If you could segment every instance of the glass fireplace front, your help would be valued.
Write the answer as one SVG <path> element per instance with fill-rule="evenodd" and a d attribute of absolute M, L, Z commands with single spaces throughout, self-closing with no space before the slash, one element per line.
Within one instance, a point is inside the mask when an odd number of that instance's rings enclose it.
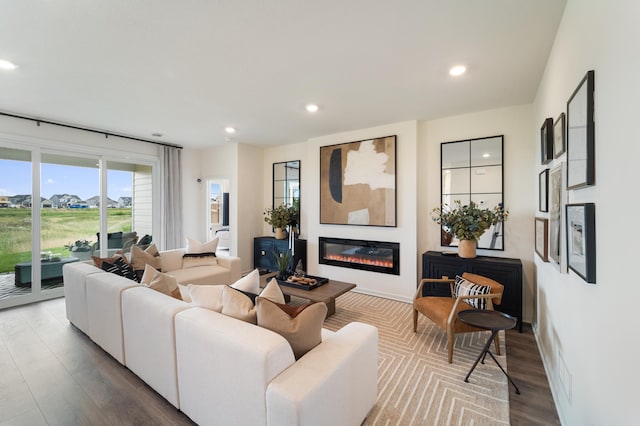
<path fill-rule="evenodd" d="M 400 275 L 399 260 L 399 243 L 346 239 L 319 237 L 319 263 L 348 268 L 365 270 L 390 274 Z"/>

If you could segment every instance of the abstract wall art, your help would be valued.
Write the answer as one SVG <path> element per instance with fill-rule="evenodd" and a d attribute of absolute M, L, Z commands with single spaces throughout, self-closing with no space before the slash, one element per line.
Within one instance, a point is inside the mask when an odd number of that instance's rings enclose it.
<path fill-rule="evenodd" d="M 396 227 L 396 135 L 320 147 L 320 224 L 356 225 Z"/>

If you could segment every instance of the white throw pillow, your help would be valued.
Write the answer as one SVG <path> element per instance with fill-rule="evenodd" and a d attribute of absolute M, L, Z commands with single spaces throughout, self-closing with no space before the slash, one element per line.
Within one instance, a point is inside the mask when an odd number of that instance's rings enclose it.
<path fill-rule="evenodd" d="M 223 304 L 223 288 L 226 285 L 199 285 L 189 284 L 187 287 L 191 300 L 194 305 L 218 312 L 222 312 Z"/>
<path fill-rule="evenodd" d="M 269 300 L 275 303 L 285 304 L 285 300 L 284 295 L 280 287 L 275 278 L 273 278 L 264 288 L 259 295 L 261 297 Z"/>
<path fill-rule="evenodd" d="M 236 281 L 231 287 L 242 291 L 251 293 L 256 295 L 260 293 L 260 277 L 258 269 L 254 269 L 253 271 Z"/>
<path fill-rule="evenodd" d="M 204 243 L 200 243 L 199 241 L 186 237 L 186 253 L 190 254 L 199 253 L 215 253 L 218 243 L 218 237 L 216 237 L 210 241 Z"/>

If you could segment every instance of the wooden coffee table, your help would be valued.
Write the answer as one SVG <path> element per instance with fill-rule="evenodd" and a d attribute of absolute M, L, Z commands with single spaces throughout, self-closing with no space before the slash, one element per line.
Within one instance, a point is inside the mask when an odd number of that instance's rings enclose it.
<path fill-rule="evenodd" d="M 329 280 L 328 282 L 312 290 L 306 290 L 280 285 L 281 290 L 285 295 L 297 297 L 309 300 L 313 302 L 324 302 L 328 307 L 327 318 L 335 313 L 335 299 L 357 286 L 355 284 L 333 280 Z M 266 283 L 276 276 L 276 273 L 269 273 L 261 276 L 261 287 L 265 287 Z"/>

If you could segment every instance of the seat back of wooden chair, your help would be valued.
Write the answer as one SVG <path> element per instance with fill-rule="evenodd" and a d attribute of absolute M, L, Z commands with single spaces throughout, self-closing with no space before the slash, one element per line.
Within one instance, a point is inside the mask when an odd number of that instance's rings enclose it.
<path fill-rule="evenodd" d="M 501 301 L 504 290 L 504 286 L 496 281 L 492 279 L 479 275 L 467 272 L 462 273 L 462 277 L 476 284 L 491 287 L 491 294 L 496 294 L 496 297 L 491 299 L 493 303 L 498 305 L 501 304 Z"/>

